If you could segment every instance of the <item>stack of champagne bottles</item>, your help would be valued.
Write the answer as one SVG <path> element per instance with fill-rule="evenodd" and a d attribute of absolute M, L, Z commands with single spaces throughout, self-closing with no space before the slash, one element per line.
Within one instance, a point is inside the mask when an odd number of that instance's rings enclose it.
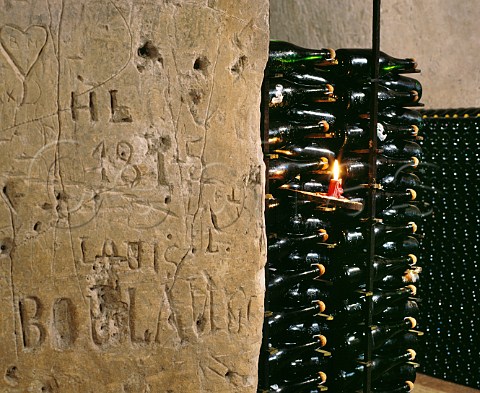
<path fill-rule="evenodd" d="M 313 197 L 328 192 L 334 160 L 339 160 L 343 196 L 331 200 L 360 202 L 365 207 L 369 192 L 369 159 L 372 51 L 367 49 L 311 50 L 280 41 L 272 41 L 266 72 L 263 103 L 268 120 L 268 142 L 264 148 L 268 172 L 268 187 L 266 217 L 268 244 L 268 264 L 264 343 L 260 360 L 259 392 L 318 392 L 326 390 L 341 393 L 363 391 L 365 369 L 370 366 L 371 392 L 380 393 L 408 392 L 412 390 L 418 364 L 414 361 L 421 333 L 417 329 L 418 302 L 416 285 L 421 269 L 417 264 L 420 234 L 416 231 L 422 216 L 421 183 L 415 172 L 422 157 L 418 134 L 422 127 L 422 116 L 412 108 L 420 106 L 422 87 L 416 79 L 402 75 L 419 72 L 415 60 L 394 58 L 380 51 L 379 62 L 378 99 L 376 219 L 374 226 L 375 256 L 372 261 L 369 245 L 369 225 L 366 209 L 353 210 Z M 373 324 L 365 324 L 367 296 L 373 296 Z M 373 264 L 374 291 L 365 291 L 369 264 Z M 365 362 L 366 339 L 370 342 L 372 357 Z"/>

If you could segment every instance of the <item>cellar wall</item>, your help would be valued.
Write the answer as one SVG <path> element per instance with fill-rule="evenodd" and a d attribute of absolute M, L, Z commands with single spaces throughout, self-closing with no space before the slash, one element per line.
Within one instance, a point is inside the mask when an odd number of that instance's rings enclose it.
<path fill-rule="evenodd" d="M 259 134 L 261 85 L 268 47 L 268 0 L 110 0 L 0 0 L 0 303 L 0 393 L 32 392 L 71 393 L 255 392 L 263 315 L 265 245 L 263 216 L 264 172 Z"/>
<path fill-rule="evenodd" d="M 480 8 L 477 0 L 466 0 L 459 2 L 455 0 L 389 0 L 382 2 L 381 29 L 381 50 L 395 57 L 416 57 L 422 73 L 414 76 L 419 79 L 424 87 L 423 101 L 427 108 L 434 108 L 480 106 L 480 68 L 478 64 L 478 40 L 474 39 L 480 35 Z M 371 47 L 371 32 L 372 2 L 368 0 L 276 0 L 271 2 L 271 38 L 286 40 L 301 46 L 316 48 L 321 47 L 341 48 L 346 47 Z"/>

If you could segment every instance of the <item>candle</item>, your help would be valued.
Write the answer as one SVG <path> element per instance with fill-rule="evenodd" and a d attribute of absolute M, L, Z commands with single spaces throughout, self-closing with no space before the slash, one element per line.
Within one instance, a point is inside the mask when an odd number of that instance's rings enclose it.
<path fill-rule="evenodd" d="M 327 196 L 331 196 L 337 198 L 341 198 L 342 194 L 343 194 L 342 181 L 343 180 L 339 178 L 340 167 L 339 169 L 338 159 L 334 161 L 333 174 L 333 179 L 330 180 L 329 188 L 327 194 Z"/>

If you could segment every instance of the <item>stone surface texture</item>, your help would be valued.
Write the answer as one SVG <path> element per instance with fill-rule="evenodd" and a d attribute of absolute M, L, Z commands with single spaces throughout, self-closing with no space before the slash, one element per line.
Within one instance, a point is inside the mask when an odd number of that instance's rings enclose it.
<path fill-rule="evenodd" d="M 260 90 L 268 47 L 268 0 L 0 0 L 0 349 L 0 393 L 40 392 L 57 393 L 254 392 L 263 317 L 263 270 L 265 251 L 263 216 L 264 173 L 259 134 Z"/>
<path fill-rule="evenodd" d="M 424 89 L 423 101 L 427 108 L 468 107 L 480 107 L 480 69 L 478 55 L 478 41 L 475 37 L 480 36 L 480 8 L 477 0 L 464 0 L 460 2 L 456 0 L 387 0 L 382 2 L 381 29 L 381 50 L 395 57 L 416 57 L 422 73 L 415 76 L 422 82 Z M 286 40 L 307 47 L 371 47 L 371 34 L 372 0 L 273 0 L 271 4 L 271 38 Z"/>

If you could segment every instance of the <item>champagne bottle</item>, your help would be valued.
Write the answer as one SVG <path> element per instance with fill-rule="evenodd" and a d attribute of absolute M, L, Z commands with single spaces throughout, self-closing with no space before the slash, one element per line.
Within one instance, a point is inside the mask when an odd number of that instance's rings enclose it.
<path fill-rule="evenodd" d="M 333 144 L 347 150 L 364 149 L 368 144 L 370 137 L 370 131 L 368 123 L 359 119 L 344 125 L 340 125 L 334 129 L 331 129 L 326 132 L 318 134 L 318 139 L 323 138 L 318 144 Z M 418 134 L 418 128 L 414 125 L 393 125 L 386 123 L 377 123 L 377 130 L 378 144 L 379 148 L 383 149 L 386 156 L 392 156 L 396 149 L 399 153 L 394 156 L 406 156 L 408 151 L 412 150 L 414 154 L 408 154 L 408 157 L 415 156 L 418 150 L 413 149 L 414 145 L 409 144 L 405 147 L 400 143 L 399 147 L 394 146 L 400 138 L 416 138 Z M 422 149 L 417 145 L 420 150 Z"/>
<path fill-rule="evenodd" d="M 326 373 L 319 374 L 319 370 L 325 369 L 330 359 L 323 354 L 313 350 L 299 355 L 286 361 L 276 362 L 275 363 L 269 362 L 269 382 L 284 383 L 294 384 L 316 376 L 323 375 L 323 381 L 326 380 Z"/>
<path fill-rule="evenodd" d="M 392 73 L 382 76 L 378 81 L 379 86 L 381 86 L 398 92 L 402 92 L 406 93 L 413 90 L 418 92 L 419 98 L 420 99 L 422 95 L 422 86 L 420 82 L 416 79 L 402 75 Z M 347 79 L 343 81 L 340 81 L 342 85 L 351 86 L 351 85 L 358 86 L 362 86 L 366 87 L 371 85 L 369 76 L 359 77 L 352 81 L 351 79 Z M 325 75 L 325 72 L 320 72 L 318 73 Z M 334 84 L 336 89 L 338 87 Z"/>
<path fill-rule="evenodd" d="M 423 156 L 422 148 L 416 142 L 410 141 L 402 140 L 404 141 L 396 141 L 382 144 L 378 147 L 382 150 L 382 155 L 391 158 L 404 158 L 413 157 L 422 158 Z"/>
<path fill-rule="evenodd" d="M 333 372 L 332 375 L 327 375 L 328 381 L 328 386 L 340 390 L 354 391 L 362 386 L 364 370 L 364 366 L 360 364 L 354 368 L 349 370 L 338 370 Z M 401 355 L 393 357 L 377 357 L 371 360 L 371 370 L 372 380 L 378 379 L 380 377 L 386 372 L 397 365 L 402 364 L 415 359 L 416 354 L 413 349 L 409 349 Z"/>
<path fill-rule="evenodd" d="M 405 285 L 417 283 L 419 280 L 419 275 L 420 269 L 409 269 L 402 275 L 386 275 L 377 283 L 377 287 L 384 289 L 391 289 L 405 286 Z"/>
<path fill-rule="evenodd" d="M 416 348 L 420 345 L 419 334 L 412 332 L 406 332 L 406 333 L 393 337 L 386 341 L 382 346 L 382 347 L 376 350 L 376 354 L 388 354 L 404 352 L 407 348 Z M 404 378 L 410 380 L 414 382 L 414 379 Z"/>
<path fill-rule="evenodd" d="M 334 92 L 337 97 L 337 102 L 344 104 L 343 108 L 349 111 L 350 116 L 352 111 L 357 113 L 361 113 L 369 110 L 371 105 L 371 86 L 362 86 L 354 88 L 350 87 L 347 89 L 339 89 Z M 380 85 L 379 84 L 377 96 L 378 105 L 380 109 L 392 106 L 416 106 L 419 99 L 418 91 L 413 90 L 408 92 L 396 91 Z"/>
<path fill-rule="evenodd" d="M 290 122 L 286 123 L 282 121 L 271 122 L 269 126 L 269 139 L 268 141 L 270 148 L 276 148 L 281 147 L 292 141 L 301 139 L 302 138 L 309 138 L 313 139 L 327 132 L 329 128 L 329 124 L 324 119 L 323 121 L 304 124 Z"/>
<path fill-rule="evenodd" d="M 415 190 L 411 189 L 407 189 L 399 191 L 388 191 L 384 189 L 376 190 L 375 196 L 377 209 L 381 211 L 391 208 L 392 206 L 404 204 L 412 201 L 416 199 L 417 194 Z M 368 189 L 364 188 L 359 188 L 355 189 L 345 190 L 344 196 L 353 201 L 356 201 L 365 204 L 368 197 Z M 285 189 L 290 183 L 290 182 L 285 185 Z"/>
<path fill-rule="evenodd" d="M 330 103 L 325 105 L 330 109 L 321 108 L 317 108 L 317 106 L 311 106 L 301 105 L 286 109 L 270 110 L 270 119 L 275 122 L 280 122 L 288 123 L 290 122 L 304 124 L 310 124 L 315 123 L 322 124 L 327 123 L 329 128 L 336 123 L 337 114 L 335 112 L 335 106 Z"/>
<path fill-rule="evenodd" d="M 283 325 L 277 325 L 277 327 L 269 331 L 268 341 L 270 346 L 277 347 L 285 346 L 286 347 L 302 345 L 314 341 L 318 341 L 324 345 L 326 338 L 331 330 L 328 323 L 311 312 L 309 315 L 304 315 L 303 319 L 290 321 Z M 320 343 L 319 346 L 323 346 Z"/>
<path fill-rule="evenodd" d="M 312 141 L 312 143 L 301 146 L 292 144 L 279 149 L 274 150 L 272 154 L 277 154 L 292 160 L 301 161 L 317 161 L 326 158 L 328 162 L 332 162 L 336 156 L 335 152 L 316 143 Z"/>
<path fill-rule="evenodd" d="M 417 111 L 406 108 L 394 107 L 390 107 L 388 108 L 383 108 L 378 114 L 378 118 L 381 123 L 385 122 L 390 124 L 401 125 L 413 125 L 417 126 L 420 130 L 423 128 L 424 122 L 421 114 Z M 370 114 L 364 114 L 360 117 L 367 119 L 370 119 Z"/>
<path fill-rule="evenodd" d="M 273 187 L 278 186 L 300 174 L 316 171 L 323 171 L 328 169 L 329 165 L 329 161 L 327 157 L 320 157 L 319 160 L 306 162 L 296 161 L 281 157 L 277 154 L 269 154 L 269 166 L 268 175 L 270 183 Z"/>
<path fill-rule="evenodd" d="M 278 335 L 287 330 L 291 325 L 300 321 L 311 321 L 318 320 L 321 324 L 323 322 L 318 315 L 324 313 L 326 305 L 321 301 L 317 301 L 308 307 L 298 310 L 291 310 L 275 312 L 271 311 L 266 311 L 265 314 L 266 322 L 268 325 L 269 333 L 272 336 Z"/>
<path fill-rule="evenodd" d="M 377 217 L 387 224 L 395 225 L 399 225 L 404 224 L 413 221 L 417 222 L 422 220 L 422 213 L 420 209 L 415 205 L 409 204 L 402 204 L 400 205 L 394 205 L 386 209 L 381 210 L 377 215 Z"/>
<path fill-rule="evenodd" d="M 419 98 L 420 99 L 422 95 L 422 87 L 421 83 L 417 80 L 413 78 L 407 77 L 403 75 L 397 75 L 391 74 L 387 75 L 380 79 L 379 84 L 393 90 L 398 91 L 406 92 L 414 90 L 418 92 Z"/>
<path fill-rule="evenodd" d="M 302 237 L 310 235 L 316 233 L 321 229 L 328 229 L 329 223 L 318 217 L 313 214 L 306 214 L 296 213 L 289 217 L 285 217 L 285 221 L 284 219 L 278 226 L 274 228 L 277 234 L 285 234 L 291 237 Z"/>
<path fill-rule="evenodd" d="M 339 72 L 342 74 L 352 76 L 359 76 L 370 75 L 372 64 L 373 53 L 371 49 L 337 49 L 336 54 L 337 66 L 328 67 L 327 71 Z M 411 58 L 403 59 L 395 58 L 383 52 L 380 52 L 379 61 L 379 74 L 382 76 L 391 73 L 418 73 L 416 60 Z"/>
<path fill-rule="evenodd" d="M 414 383 L 410 381 L 407 380 L 399 385 L 399 386 L 387 388 L 373 388 L 372 391 L 374 393 L 406 393 L 411 392 L 414 388 Z"/>
<path fill-rule="evenodd" d="M 269 355 L 268 360 L 270 368 L 274 368 L 279 369 L 283 364 L 287 364 L 298 359 L 303 357 L 307 358 L 311 355 L 314 355 L 317 350 L 326 344 L 326 341 L 317 340 L 310 342 L 305 344 L 294 346 L 279 348 L 270 347 L 268 350 Z M 325 357 L 323 353 L 321 357 Z"/>
<path fill-rule="evenodd" d="M 365 313 L 365 297 L 362 295 L 359 299 L 355 300 L 348 299 L 329 304 L 326 309 L 328 314 L 332 316 L 338 323 L 353 323 L 359 321 L 361 321 Z M 416 287 L 410 284 L 409 286 L 392 291 L 375 291 L 372 298 L 373 304 L 373 315 L 377 315 L 390 306 L 407 298 L 416 294 Z"/>
<path fill-rule="evenodd" d="M 332 334 L 329 338 L 324 347 L 327 351 L 331 352 L 336 359 L 353 359 L 363 352 L 366 344 L 365 341 L 365 331 L 363 325 L 362 327 L 354 330 L 348 330 L 344 332 Z M 396 324 L 386 325 L 380 325 L 372 326 L 371 331 L 372 347 L 374 350 L 379 348 L 387 341 L 391 338 L 398 335 L 403 332 L 416 327 L 416 320 L 411 317 L 407 317 L 401 322 Z"/>
<path fill-rule="evenodd" d="M 295 249 L 300 247 L 301 248 L 310 247 L 315 244 L 325 242 L 328 238 L 327 232 L 323 229 L 319 229 L 317 233 L 311 235 L 300 237 L 277 237 L 273 236 L 269 238 L 268 251 L 268 258 L 273 260 L 285 258 L 288 255 Z"/>
<path fill-rule="evenodd" d="M 268 289 L 270 292 L 270 297 L 276 299 L 275 293 L 284 291 L 288 288 L 295 285 L 304 280 L 314 280 L 314 279 L 322 276 L 325 272 L 325 267 L 319 263 L 318 265 L 314 265 L 309 269 L 305 271 L 299 273 L 293 274 L 275 274 L 275 271 L 271 269 L 270 280 L 268 284 Z"/>
<path fill-rule="evenodd" d="M 330 256 L 325 252 L 320 252 L 308 248 L 304 250 L 293 249 L 284 259 L 279 259 L 269 258 L 269 263 L 270 267 L 275 269 L 276 272 L 291 274 L 303 271 L 313 265 L 321 264 L 327 269 L 331 262 Z"/>
<path fill-rule="evenodd" d="M 317 375 L 300 382 L 290 383 L 287 379 L 285 382 L 278 384 L 272 384 L 268 390 L 262 390 L 261 393 L 303 393 L 320 392 L 326 390 L 323 386 L 326 380 L 326 375 L 322 372 L 317 372 Z"/>
<path fill-rule="evenodd" d="M 270 298 L 269 307 L 270 311 L 275 311 L 301 309 L 317 302 L 322 299 L 327 300 L 330 296 L 329 292 L 322 283 L 320 283 L 315 280 L 303 280 L 292 283 L 293 279 L 292 279 L 289 286 L 278 286 L 269 294 Z"/>
<path fill-rule="evenodd" d="M 386 386 L 390 386 L 398 382 L 407 380 L 415 383 L 416 377 L 416 366 L 408 363 L 406 364 L 397 365 L 388 371 L 378 379 L 374 382 L 373 387 L 380 388 Z"/>
<path fill-rule="evenodd" d="M 405 317 L 410 316 L 416 318 L 419 314 L 419 308 L 417 302 L 413 300 L 409 300 L 405 302 L 400 302 L 397 304 L 393 304 L 386 308 L 380 313 L 376 315 L 375 319 L 377 323 L 389 323 L 392 321 L 397 321 Z"/>
<path fill-rule="evenodd" d="M 331 269 L 324 274 L 322 278 L 325 280 L 331 281 L 335 286 L 343 287 L 353 287 L 365 283 L 367 278 L 367 272 L 366 265 L 367 261 L 362 261 L 361 265 L 344 265 L 340 263 L 333 265 Z M 373 278 L 374 282 L 382 281 L 385 277 L 396 273 L 399 274 L 405 271 L 415 264 L 417 260 L 416 256 L 412 254 L 404 257 L 390 258 L 386 258 L 378 256 L 374 256 L 373 267 Z"/>
<path fill-rule="evenodd" d="M 269 47 L 269 57 L 267 65 L 267 68 L 270 73 L 280 72 L 301 66 L 306 67 L 320 66 L 332 63 L 335 58 L 335 51 L 332 49 L 311 49 L 305 48 L 283 41 L 271 40 Z"/>
<path fill-rule="evenodd" d="M 412 189 L 416 190 L 422 187 L 421 181 L 417 175 L 413 173 L 403 172 L 405 171 L 398 171 L 400 172 L 390 173 L 385 175 L 379 179 L 378 183 L 388 191 L 395 191 L 407 189 Z"/>
<path fill-rule="evenodd" d="M 305 67 L 298 67 L 294 68 L 292 67 L 276 73 L 271 72 L 269 73 L 270 83 L 275 82 L 279 78 L 283 78 L 291 82 L 303 85 L 320 85 L 331 84 L 333 80 L 331 81 L 325 78 L 326 75 L 320 71 L 313 69 L 309 69 Z"/>
<path fill-rule="evenodd" d="M 332 97 L 334 89 L 332 85 L 328 84 L 324 85 L 310 86 L 296 84 L 283 79 L 278 79 L 269 84 L 269 108 L 284 108 L 293 107 L 299 104 L 314 104 L 324 102 L 332 102 L 336 100 Z"/>
<path fill-rule="evenodd" d="M 407 236 L 416 232 L 417 227 L 414 222 L 409 222 L 408 224 L 395 226 L 389 225 L 382 223 L 375 223 L 374 230 L 375 236 L 377 243 L 377 247 L 381 249 L 384 243 L 388 241 Z M 360 226 L 355 228 L 342 230 L 338 242 L 338 246 L 350 251 L 356 248 L 364 247 L 368 238 L 367 231 L 370 229 L 364 226 Z"/>
<path fill-rule="evenodd" d="M 394 191 L 390 192 L 382 189 L 377 191 L 375 195 L 376 203 L 376 208 L 378 212 L 378 218 L 382 218 L 384 223 L 392 225 L 405 224 L 410 221 L 422 221 L 423 213 L 417 218 L 406 219 L 411 216 L 409 214 L 416 215 L 413 213 L 408 213 L 403 217 L 401 213 L 404 206 L 413 201 L 416 197 L 416 191 L 407 188 L 405 191 Z M 352 196 L 351 190 L 349 193 L 345 192 L 344 196 L 352 201 L 362 203 L 365 207 L 367 203 L 365 193 L 353 192 L 355 194 L 363 196 Z M 398 209 L 399 213 L 399 217 L 391 215 Z M 384 211 L 389 211 L 385 214 L 385 218 L 381 217 Z"/>
<path fill-rule="evenodd" d="M 283 184 L 277 191 L 289 191 L 288 195 L 293 195 L 293 196 L 297 195 L 290 191 L 301 191 L 314 192 L 312 193 L 319 192 L 327 192 L 328 188 L 328 182 L 330 175 L 327 176 L 329 177 L 325 177 L 325 182 L 320 182 L 312 179 L 308 181 L 303 182 L 295 178 Z"/>
<path fill-rule="evenodd" d="M 376 244 L 376 254 L 387 258 L 391 257 L 395 257 L 400 255 L 417 254 L 419 250 L 419 243 L 417 239 L 411 236 L 409 236 L 404 239 L 398 239 L 390 240 Z"/>
<path fill-rule="evenodd" d="M 364 160 L 354 157 L 344 158 L 341 165 L 342 169 L 342 177 L 351 184 L 365 183 L 368 178 L 369 168 L 369 164 Z M 386 176 L 391 173 L 395 174 L 400 170 L 404 170 L 418 167 L 419 159 L 415 157 L 413 157 L 406 159 L 395 159 L 386 157 L 382 155 L 377 155 L 377 170 L 378 176 Z"/>

